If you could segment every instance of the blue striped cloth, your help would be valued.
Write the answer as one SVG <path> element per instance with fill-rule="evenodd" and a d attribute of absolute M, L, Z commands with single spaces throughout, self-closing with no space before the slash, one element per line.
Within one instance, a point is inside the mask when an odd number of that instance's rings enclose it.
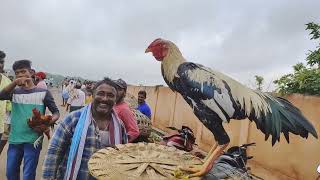
<path fill-rule="evenodd" d="M 88 128 L 91 121 L 90 115 L 91 103 L 89 105 L 85 106 L 81 114 L 73 136 L 68 158 L 67 165 L 67 169 L 64 180 L 75 179 L 77 178 L 77 174 L 80 167 L 80 165 L 82 154 L 84 149 L 84 145 L 87 133 Z"/>

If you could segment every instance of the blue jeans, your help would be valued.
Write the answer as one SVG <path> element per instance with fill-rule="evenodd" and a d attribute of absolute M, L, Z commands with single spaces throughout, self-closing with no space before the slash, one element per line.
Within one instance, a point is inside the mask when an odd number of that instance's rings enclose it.
<path fill-rule="evenodd" d="M 6 175 L 8 180 L 19 180 L 20 178 L 20 167 L 22 160 L 23 159 L 24 159 L 23 170 L 23 179 L 26 180 L 35 180 L 37 167 L 39 156 L 41 150 L 41 146 L 38 146 L 36 150 L 33 145 L 34 144 L 25 143 L 23 144 L 9 144 L 9 147 L 7 153 L 7 166 Z"/>

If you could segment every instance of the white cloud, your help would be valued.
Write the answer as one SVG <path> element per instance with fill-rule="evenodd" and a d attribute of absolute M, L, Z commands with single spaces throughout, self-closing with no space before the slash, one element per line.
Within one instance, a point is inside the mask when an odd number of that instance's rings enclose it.
<path fill-rule="evenodd" d="M 158 84 L 164 84 L 160 70 L 160 64 L 154 60 L 152 56 L 144 54 L 145 47 L 156 38 L 161 37 L 176 42 L 187 59 L 219 70 L 250 86 L 254 75 L 261 75 L 265 77 L 265 82 L 273 80 L 278 74 L 288 72 L 295 63 L 303 61 L 308 50 L 315 48 L 316 44 L 310 40 L 304 24 L 312 21 L 319 22 L 320 12 L 320 1 L 315 0 L 306 2 L 289 0 L 281 1 L 244 1 L 226 2 L 209 0 L 205 1 L 187 1 L 183 0 L 171 1 L 150 1 L 146 0 L 134 1 L 69 1 L 57 0 L 39 1 L 33 0 L 27 1 L 5 0 L 1 2 L 0 11 L 1 32 L 0 37 L 0 49 L 6 52 L 8 56 L 6 66 L 10 66 L 14 60 L 26 58 L 31 59 L 36 69 L 67 75 L 76 75 L 92 79 L 100 79 L 104 76 L 115 78 L 121 77 L 130 83 L 151 85 Z"/>

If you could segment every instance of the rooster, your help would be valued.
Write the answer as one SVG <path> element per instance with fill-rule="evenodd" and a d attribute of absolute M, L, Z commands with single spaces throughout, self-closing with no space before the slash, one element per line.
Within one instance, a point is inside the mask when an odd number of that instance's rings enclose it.
<path fill-rule="evenodd" d="M 51 120 L 52 120 L 52 116 L 50 115 L 43 115 L 35 108 L 33 108 L 32 111 L 33 115 L 27 122 L 30 128 L 31 128 L 35 131 L 41 135 L 34 143 L 34 147 L 36 148 L 41 142 L 41 141 L 43 138 L 43 133 L 48 137 L 46 138 L 50 139 L 50 127 L 52 127 Z"/>
<path fill-rule="evenodd" d="M 266 93 L 249 89 L 233 79 L 217 71 L 199 64 L 187 62 L 176 45 L 170 41 L 159 38 L 153 41 L 148 47 L 145 52 L 152 52 L 155 59 L 161 62 L 161 67 L 162 75 L 165 81 L 172 90 L 181 94 L 184 99 L 191 107 L 196 116 L 212 133 L 217 143 L 212 148 L 207 155 L 205 163 L 199 167 L 194 166 L 181 168 L 194 173 L 190 176 L 202 176 L 208 172 L 212 167 L 215 160 L 219 157 L 230 142 L 229 136 L 223 127 L 222 122 L 228 122 L 232 119 L 237 119 L 242 120 L 247 118 L 256 123 L 257 128 L 261 130 L 265 135 L 265 141 L 272 135 L 272 146 L 276 141 L 280 141 L 280 134 L 283 133 L 289 144 L 289 132 L 307 139 L 309 133 L 318 138 L 316 131 L 311 123 L 302 115 L 301 111 L 285 99 L 278 97 L 274 97 Z"/>

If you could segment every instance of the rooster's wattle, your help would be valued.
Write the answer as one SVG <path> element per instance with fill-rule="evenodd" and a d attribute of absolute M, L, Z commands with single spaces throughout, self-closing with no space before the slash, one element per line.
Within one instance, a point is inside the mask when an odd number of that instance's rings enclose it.
<path fill-rule="evenodd" d="M 201 176 L 208 172 L 212 166 L 215 159 L 219 157 L 230 141 L 229 137 L 222 125 L 222 122 L 228 122 L 232 119 L 243 119 L 247 118 L 255 122 L 257 126 L 265 135 L 266 141 L 271 134 L 272 138 L 272 146 L 279 139 L 282 132 L 289 143 L 289 132 L 307 139 L 309 133 L 317 138 L 316 131 L 310 122 L 304 117 L 299 109 L 294 106 L 288 101 L 279 97 L 274 97 L 269 94 L 249 89 L 233 79 L 219 72 L 207 67 L 194 63 L 185 60 L 177 46 L 168 40 L 156 39 L 148 46 L 145 52 L 152 52 L 154 57 L 161 62 L 161 68 L 163 77 L 165 81 L 172 90 L 180 93 L 186 102 L 190 105 L 198 119 L 212 132 L 217 143 L 210 151 L 203 166 L 199 168 L 193 167 L 184 169 L 194 172 L 193 176 Z"/>

